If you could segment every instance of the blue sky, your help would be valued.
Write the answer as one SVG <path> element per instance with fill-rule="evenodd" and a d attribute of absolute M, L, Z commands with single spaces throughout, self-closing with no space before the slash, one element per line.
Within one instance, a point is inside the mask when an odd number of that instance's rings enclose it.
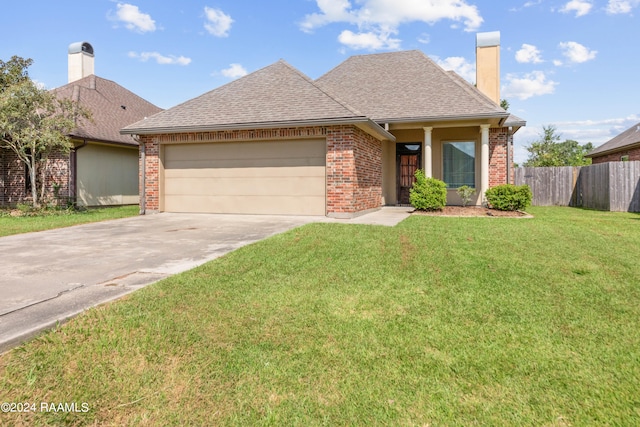
<path fill-rule="evenodd" d="M 538 137 L 544 125 L 555 125 L 562 139 L 574 139 L 583 144 L 590 141 L 597 146 L 640 121 L 640 80 L 639 76 L 640 0 L 517 0 L 513 1 L 465 0 L 287 0 L 256 1 L 240 0 L 126 0 L 28 0 L 3 3 L 3 39 L 0 45 L 0 59 L 7 61 L 13 54 L 34 59 L 29 76 L 51 89 L 67 83 L 67 48 L 72 42 L 87 41 L 95 48 L 96 75 L 113 80 L 162 108 L 169 108 L 283 58 L 311 78 L 317 78 L 351 55 L 410 49 L 419 49 L 448 69 L 454 69 L 471 82 L 475 81 L 475 33 L 489 31 L 501 31 L 501 96 L 510 102 L 510 111 L 526 120 L 528 125 L 516 134 L 516 162 L 527 160 L 525 147 Z"/>

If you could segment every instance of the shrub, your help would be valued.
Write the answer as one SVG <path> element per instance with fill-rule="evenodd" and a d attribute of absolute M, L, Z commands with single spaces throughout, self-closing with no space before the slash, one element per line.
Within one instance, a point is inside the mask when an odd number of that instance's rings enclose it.
<path fill-rule="evenodd" d="M 489 189 L 485 192 L 485 196 L 490 206 L 495 209 L 507 211 L 523 210 L 531 203 L 532 197 L 531 191 L 528 185 L 516 186 L 512 184 L 502 184 Z"/>
<path fill-rule="evenodd" d="M 444 182 L 434 178 L 427 178 L 422 170 L 418 169 L 415 173 L 416 180 L 410 190 L 410 195 L 409 199 L 412 206 L 419 210 L 441 210 L 446 204 L 446 197 L 447 193 L 446 186 Z"/>
<path fill-rule="evenodd" d="M 460 187 L 456 190 L 462 201 L 462 206 L 465 207 L 470 202 L 471 198 L 476 192 L 475 188 L 473 188 L 465 185 Z"/>

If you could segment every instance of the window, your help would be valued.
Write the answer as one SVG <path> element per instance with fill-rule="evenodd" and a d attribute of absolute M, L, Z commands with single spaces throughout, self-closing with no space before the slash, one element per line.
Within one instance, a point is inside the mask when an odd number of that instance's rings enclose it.
<path fill-rule="evenodd" d="M 457 188 L 465 185 L 475 188 L 475 142 L 445 142 L 443 145 L 443 176 L 448 188 Z"/>
<path fill-rule="evenodd" d="M 629 155 L 624 155 L 622 156 L 621 157 L 621 161 L 629 161 Z"/>

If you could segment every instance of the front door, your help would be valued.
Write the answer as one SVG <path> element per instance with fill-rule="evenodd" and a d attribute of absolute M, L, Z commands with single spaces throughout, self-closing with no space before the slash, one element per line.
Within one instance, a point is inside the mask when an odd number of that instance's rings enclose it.
<path fill-rule="evenodd" d="M 415 144 L 397 144 L 396 149 L 397 169 L 397 190 L 398 204 L 409 204 L 409 192 L 415 181 L 415 171 L 420 167 L 421 145 L 417 143 Z"/>

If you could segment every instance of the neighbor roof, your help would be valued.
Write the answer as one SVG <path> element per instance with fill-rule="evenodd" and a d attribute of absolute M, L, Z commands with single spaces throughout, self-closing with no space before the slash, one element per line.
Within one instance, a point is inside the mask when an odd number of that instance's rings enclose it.
<path fill-rule="evenodd" d="M 254 127 L 295 126 L 342 123 L 367 123 L 367 127 L 376 127 L 378 132 L 387 133 L 361 113 L 320 88 L 308 77 L 281 59 L 273 64 L 165 111 L 122 129 L 123 133 L 148 133 L 221 130 Z M 389 133 L 386 137 L 393 138 Z"/>
<path fill-rule="evenodd" d="M 342 100 L 355 107 L 377 122 L 393 122 L 490 118 L 508 118 L 508 113 L 456 74 L 444 70 L 419 50 L 352 56 L 315 81 L 319 86 L 339 95 Z"/>
<path fill-rule="evenodd" d="M 640 145 L 640 123 L 637 124 L 628 129 L 602 145 L 596 148 L 586 155 L 586 157 L 596 157 L 611 152 L 619 151 L 636 145 Z"/>
<path fill-rule="evenodd" d="M 61 98 L 72 99 L 91 112 L 92 116 L 91 120 L 84 120 L 81 124 L 70 136 L 77 138 L 117 144 L 138 145 L 136 141 L 129 135 L 121 135 L 120 129 L 163 110 L 112 81 L 101 78 L 94 75 L 91 75 L 53 90 L 57 97 Z"/>

